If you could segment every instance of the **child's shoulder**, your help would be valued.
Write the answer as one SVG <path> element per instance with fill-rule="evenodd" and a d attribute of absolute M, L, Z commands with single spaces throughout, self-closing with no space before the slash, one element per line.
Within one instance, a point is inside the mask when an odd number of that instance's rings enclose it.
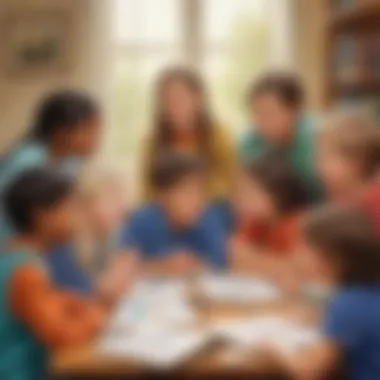
<path fill-rule="evenodd" d="M 153 203 L 148 203 L 139 207 L 134 211 L 129 219 L 128 224 L 132 223 L 140 225 L 142 224 L 159 223 L 164 218 L 164 214 L 160 206 L 152 202 Z"/>
<path fill-rule="evenodd" d="M 9 265 L 13 263 L 17 264 L 18 263 L 23 263 L 27 262 L 34 263 L 39 263 L 41 260 L 37 255 L 32 252 L 25 249 L 2 249 L 0 255 L 0 262 L 4 265 L 8 264 Z"/>
<path fill-rule="evenodd" d="M 25 170 L 43 165 L 45 165 L 47 161 L 47 154 L 46 150 L 39 145 L 31 142 L 27 143 L 25 142 L 16 148 L 5 157 L 1 165 L 0 186 L 6 186 L 14 177 L 20 173 Z"/>
<path fill-rule="evenodd" d="M 208 208 L 208 213 L 224 221 L 232 218 L 232 209 L 231 202 L 227 199 L 221 199 L 219 200 L 213 201 Z"/>
<path fill-rule="evenodd" d="M 8 251 L 2 251 L 0 255 L 0 278 L 4 281 L 11 276 L 19 269 L 26 266 L 39 267 L 43 267 L 41 259 L 34 254 L 25 250 L 10 250 Z"/>
<path fill-rule="evenodd" d="M 223 228 L 224 232 L 228 232 L 232 228 L 233 222 L 233 218 L 231 206 L 229 200 L 218 200 L 213 202 L 209 205 L 205 211 L 203 218 L 203 222 L 207 224 L 211 224 L 212 223 L 219 226 Z"/>
<path fill-rule="evenodd" d="M 342 288 L 337 291 L 332 298 L 329 307 L 330 313 L 337 315 L 345 316 L 355 314 L 363 314 L 372 309 L 374 313 L 377 309 L 377 313 L 380 317 L 380 284 L 372 287 L 351 286 L 353 287 Z"/>

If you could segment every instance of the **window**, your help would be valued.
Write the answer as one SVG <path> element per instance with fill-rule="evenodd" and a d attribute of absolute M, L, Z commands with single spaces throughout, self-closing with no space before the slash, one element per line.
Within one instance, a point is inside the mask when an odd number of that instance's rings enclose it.
<path fill-rule="evenodd" d="M 151 104 L 154 79 L 158 71 L 169 64 L 187 62 L 198 66 L 203 73 L 209 88 L 211 102 L 217 118 L 234 132 L 239 130 L 238 126 L 243 125 L 244 105 L 244 95 L 247 84 L 273 60 L 273 23 L 272 17 L 274 6 L 278 13 L 284 14 L 278 5 L 289 0 L 116 0 L 115 18 L 113 39 L 116 52 L 115 70 L 113 85 L 111 131 L 109 135 L 109 151 L 119 156 L 127 157 L 134 162 L 138 158 L 139 143 L 150 124 Z M 277 41 L 277 46 L 285 46 Z"/>

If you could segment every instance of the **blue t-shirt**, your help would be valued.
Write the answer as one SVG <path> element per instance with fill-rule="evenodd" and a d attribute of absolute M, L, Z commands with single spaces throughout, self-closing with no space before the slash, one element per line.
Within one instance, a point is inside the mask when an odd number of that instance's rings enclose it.
<path fill-rule="evenodd" d="M 236 226 L 236 220 L 232 207 L 231 203 L 227 200 L 218 200 L 220 201 L 215 201 L 212 206 L 212 207 L 214 211 L 218 216 L 220 222 L 226 235 L 228 236 L 232 234 L 233 233 Z"/>
<path fill-rule="evenodd" d="M 340 290 L 333 299 L 326 312 L 324 327 L 324 332 L 328 338 L 336 344 L 345 353 L 345 368 L 347 369 L 348 379 L 353 380 L 376 380 L 380 379 L 380 285 L 372 288 L 368 287 L 353 287 Z"/>
<path fill-rule="evenodd" d="M 76 257 L 74 248 L 69 245 L 63 245 L 53 249 L 53 250 L 46 255 L 46 259 L 53 281 L 59 288 L 81 294 L 86 295 L 92 295 L 94 291 L 91 278 L 85 272 L 78 262 Z"/>
<path fill-rule="evenodd" d="M 158 204 L 152 203 L 138 210 L 131 218 L 129 222 L 122 231 L 121 236 L 121 243 L 124 248 L 136 248 L 142 255 L 144 260 L 158 259 L 170 254 L 178 250 L 188 250 L 199 256 L 200 259 L 214 268 L 222 268 L 226 266 L 225 235 L 222 225 L 218 219 L 218 215 L 213 208 L 206 210 L 195 225 L 185 230 L 177 231 L 171 229 L 169 221 L 163 207 Z"/>

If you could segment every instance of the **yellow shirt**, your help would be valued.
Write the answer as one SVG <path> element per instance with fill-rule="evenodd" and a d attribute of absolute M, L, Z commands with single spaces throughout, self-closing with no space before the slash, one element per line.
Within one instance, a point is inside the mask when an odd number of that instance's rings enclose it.
<path fill-rule="evenodd" d="M 224 129 L 220 127 L 215 127 L 212 132 L 211 143 L 211 157 L 213 157 L 208 173 L 207 185 L 210 197 L 214 199 L 222 198 L 228 196 L 233 178 L 236 170 L 237 158 L 233 141 Z M 154 193 L 148 177 L 149 167 L 154 160 L 153 153 L 153 137 L 149 135 L 142 147 L 143 152 L 142 163 L 143 161 L 142 174 L 142 184 L 141 188 L 144 201 L 149 200 L 153 197 Z M 181 141 L 177 144 L 173 144 L 173 149 L 184 153 L 199 154 L 199 146 L 195 141 L 194 143 Z"/>

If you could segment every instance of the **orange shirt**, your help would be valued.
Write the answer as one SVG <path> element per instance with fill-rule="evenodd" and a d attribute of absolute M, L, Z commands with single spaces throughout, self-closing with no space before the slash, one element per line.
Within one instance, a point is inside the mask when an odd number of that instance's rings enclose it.
<path fill-rule="evenodd" d="M 82 344 L 88 341 L 103 325 L 105 316 L 103 308 L 89 301 L 86 301 L 72 294 L 61 292 L 55 289 L 51 283 L 47 275 L 39 268 L 32 265 L 26 265 L 18 269 L 14 274 L 10 284 L 10 304 L 13 314 L 29 328 L 40 341 L 50 348 L 61 348 L 67 346 Z"/>
<path fill-rule="evenodd" d="M 259 223 L 255 221 L 239 228 L 237 234 L 243 239 L 252 244 L 263 248 L 280 255 L 292 253 L 291 252 L 299 236 L 299 227 L 302 214 L 297 214 L 285 218 L 279 222 L 274 226 L 270 226 Z"/>

